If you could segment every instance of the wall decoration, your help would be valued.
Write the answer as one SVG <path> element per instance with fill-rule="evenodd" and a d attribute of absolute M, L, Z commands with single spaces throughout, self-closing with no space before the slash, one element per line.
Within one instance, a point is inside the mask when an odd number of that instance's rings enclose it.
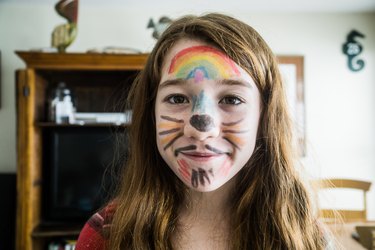
<path fill-rule="evenodd" d="M 153 28 L 154 30 L 152 34 L 152 35 L 155 39 L 159 39 L 161 35 L 164 31 L 169 25 L 172 21 L 169 17 L 163 16 L 159 19 L 158 23 L 155 23 L 151 17 L 150 19 L 147 28 Z"/>
<path fill-rule="evenodd" d="M 75 40 L 77 33 L 77 29 L 78 7 L 78 0 L 61 0 L 55 5 L 55 9 L 59 15 L 67 19 L 68 23 L 59 25 L 53 30 L 52 37 L 52 47 L 57 48 L 59 52 L 65 52 L 66 48 Z"/>
<path fill-rule="evenodd" d="M 304 91 L 304 56 L 277 56 L 279 64 L 279 68 L 282 76 L 285 87 L 286 95 L 290 113 L 293 124 L 294 130 L 295 140 L 294 142 L 297 148 L 299 157 L 306 156 L 305 128 L 305 114 Z"/>
<path fill-rule="evenodd" d="M 347 36 L 347 40 L 345 44 L 343 45 L 342 49 L 344 54 L 348 56 L 348 66 L 350 70 L 356 72 L 361 70 L 364 68 L 365 62 L 361 59 L 354 58 L 361 53 L 363 49 L 362 45 L 355 40 L 356 37 L 364 38 L 365 36 L 361 33 L 355 30 L 352 30 Z"/>

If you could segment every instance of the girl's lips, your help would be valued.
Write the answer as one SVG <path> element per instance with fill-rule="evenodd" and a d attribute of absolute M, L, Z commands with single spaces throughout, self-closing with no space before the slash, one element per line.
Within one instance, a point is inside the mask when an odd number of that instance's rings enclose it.
<path fill-rule="evenodd" d="M 199 152 L 181 152 L 181 154 L 188 158 L 193 160 L 196 161 L 209 161 L 217 158 L 218 157 L 222 156 L 222 154 L 203 153 Z"/>

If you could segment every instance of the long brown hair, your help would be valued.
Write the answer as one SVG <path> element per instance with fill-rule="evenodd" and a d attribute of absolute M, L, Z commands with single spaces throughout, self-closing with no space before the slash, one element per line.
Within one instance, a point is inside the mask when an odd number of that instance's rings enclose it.
<path fill-rule="evenodd" d="M 144 69 L 134 82 L 129 97 L 129 102 L 133 110 L 133 119 L 129 133 L 130 153 L 116 197 L 116 209 L 109 232 L 108 249 L 172 249 L 172 237 L 178 228 L 178 211 L 186 193 L 186 187 L 174 174 L 160 156 L 156 144 L 156 134 L 154 112 L 156 95 L 161 77 L 161 70 L 165 56 L 171 47 L 180 39 L 185 38 L 196 39 L 207 42 L 220 49 L 251 75 L 261 94 L 262 108 L 255 151 L 247 164 L 236 176 L 236 191 L 229 202 L 232 207 L 231 229 L 229 246 L 233 249 L 323 249 L 325 244 L 313 212 L 308 192 L 294 169 L 295 159 L 291 142 L 292 134 L 282 82 L 275 57 L 269 47 L 255 30 L 243 22 L 222 14 L 209 14 L 202 16 L 186 16 L 173 22 L 163 34 L 150 54 Z"/>

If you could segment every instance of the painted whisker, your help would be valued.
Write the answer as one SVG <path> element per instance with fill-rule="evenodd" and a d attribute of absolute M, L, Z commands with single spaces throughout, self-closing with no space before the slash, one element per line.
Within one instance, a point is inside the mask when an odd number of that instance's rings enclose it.
<path fill-rule="evenodd" d="M 159 130 L 167 130 L 172 129 L 178 127 L 176 126 L 182 127 L 182 124 L 176 124 L 173 122 L 162 122 L 157 125 L 157 126 Z"/>
<path fill-rule="evenodd" d="M 169 147 L 179 138 L 183 136 L 183 133 L 181 132 L 179 133 L 168 143 L 167 144 L 164 148 L 165 151 L 168 147 Z"/>
<path fill-rule="evenodd" d="M 239 120 L 238 121 L 225 123 L 224 121 L 222 124 L 224 126 L 232 126 L 237 124 L 241 122 L 242 120 L 243 122 L 243 118 Z"/>
<path fill-rule="evenodd" d="M 184 120 L 180 119 L 172 118 L 174 117 L 164 116 L 163 115 L 159 117 L 163 118 L 161 119 L 167 120 L 173 122 L 180 123 L 184 123 Z"/>
<path fill-rule="evenodd" d="M 162 131 L 157 134 L 161 135 L 164 135 L 177 132 L 182 128 L 173 128 L 173 129 Z"/>
<path fill-rule="evenodd" d="M 189 145 L 189 146 L 177 148 L 175 151 L 174 155 L 177 157 L 179 153 L 185 151 L 196 150 L 197 148 L 197 146 L 193 145 Z"/>
<path fill-rule="evenodd" d="M 222 136 L 223 139 L 227 141 L 236 148 L 240 150 L 240 147 L 238 145 L 228 138 L 224 136 L 223 138 Z"/>
<path fill-rule="evenodd" d="M 233 130 L 227 129 L 229 130 L 224 130 L 221 132 L 226 133 L 230 133 L 237 134 L 246 133 L 250 131 L 248 130 L 243 130 L 241 131 Z"/>
<path fill-rule="evenodd" d="M 165 137 L 161 139 L 161 143 L 164 145 L 165 145 L 174 139 L 176 135 L 176 133 L 173 134 L 165 135 Z"/>
<path fill-rule="evenodd" d="M 226 123 L 224 121 L 221 125 L 225 127 L 222 132 L 224 133 L 239 134 L 249 132 L 249 130 L 243 130 L 243 126 L 238 124 L 243 121 L 243 118 L 237 121 L 231 122 Z"/>
<path fill-rule="evenodd" d="M 209 145 L 205 145 L 205 148 L 215 153 L 220 154 L 226 154 L 226 152 L 222 151 L 221 150 L 216 148 Z"/>

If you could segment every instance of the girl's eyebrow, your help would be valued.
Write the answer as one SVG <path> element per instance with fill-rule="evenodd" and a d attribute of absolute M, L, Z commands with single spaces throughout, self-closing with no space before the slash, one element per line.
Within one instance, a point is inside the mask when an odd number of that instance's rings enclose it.
<path fill-rule="evenodd" d="M 237 86 L 241 86 L 246 87 L 251 89 L 252 87 L 252 85 L 248 82 L 243 80 L 237 79 L 239 80 L 235 79 L 222 79 L 218 81 L 219 84 L 232 86 L 236 85 Z"/>
<path fill-rule="evenodd" d="M 243 80 L 231 79 L 221 79 L 216 82 L 221 85 L 234 86 L 241 86 L 246 87 L 251 89 L 252 87 L 252 85 L 248 82 Z M 159 84 L 159 88 L 162 89 L 171 86 L 176 86 L 186 84 L 187 80 L 185 79 L 175 78 L 177 79 L 169 79 L 164 81 Z"/>
<path fill-rule="evenodd" d="M 184 79 L 170 79 L 166 80 L 160 83 L 159 86 L 160 89 L 171 86 L 181 85 L 186 83 L 186 80 Z"/>

